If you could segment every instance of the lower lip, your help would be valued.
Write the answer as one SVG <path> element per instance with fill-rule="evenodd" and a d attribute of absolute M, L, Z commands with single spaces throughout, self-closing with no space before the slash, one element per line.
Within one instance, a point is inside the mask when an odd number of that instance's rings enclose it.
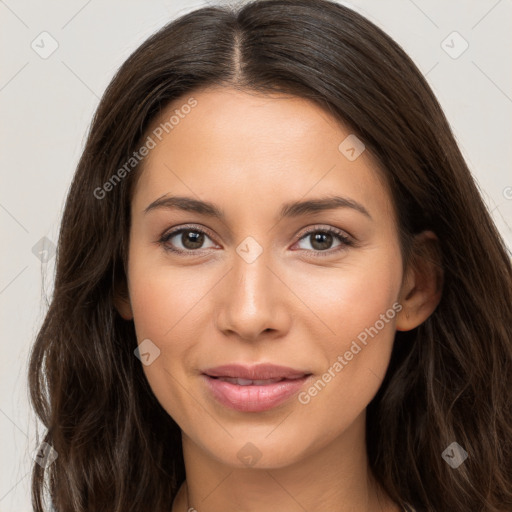
<path fill-rule="evenodd" d="M 203 374 L 202 376 L 206 381 L 207 385 L 215 398 L 222 404 L 233 409 L 245 412 L 258 412 L 268 410 L 281 404 L 297 393 L 310 376 L 305 376 L 301 378 L 292 380 L 286 380 L 264 385 L 253 385 L 243 386 L 220 380 Z"/>

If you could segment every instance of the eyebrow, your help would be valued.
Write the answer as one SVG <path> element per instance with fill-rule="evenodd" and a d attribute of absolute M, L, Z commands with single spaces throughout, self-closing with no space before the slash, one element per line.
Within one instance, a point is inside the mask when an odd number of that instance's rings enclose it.
<path fill-rule="evenodd" d="M 328 196 L 328 197 L 302 201 L 289 202 L 283 205 L 279 214 L 279 220 L 286 218 L 291 218 L 327 210 L 331 210 L 341 208 L 349 208 L 358 211 L 373 220 L 370 214 L 364 206 L 352 199 L 338 196 Z M 194 212 L 206 216 L 219 219 L 224 220 L 226 216 L 224 211 L 211 202 L 198 200 L 190 197 L 180 196 L 172 196 L 164 195 L 154 201 L 145 208 L 144 214 L 157 209 L 177 209 L 190 212 Z"/>

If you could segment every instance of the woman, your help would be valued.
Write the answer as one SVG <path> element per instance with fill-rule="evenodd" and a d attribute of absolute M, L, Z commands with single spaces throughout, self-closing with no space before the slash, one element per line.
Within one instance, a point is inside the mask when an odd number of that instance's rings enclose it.
<path fill-rule="evenodd" d="M 34 510 L 42 511 L 46 476 L 51 502 L 57 511 L 268 511 L 512 511 L 512 269 L 506 248 L 490 218 L 439 104 L 418 69 L 398 45 L 372 23 L 344 6 L 324 0 L 263 0 L 235 9 L 216 7 L 198 9 L 170 23 L 145 42 L 120 68 L 101 100 L 66 202 L 59 239 L 54 297 L 31 354 L 29 377 L 32 403 L 45 428 L 46 463 L 33 465 Z"/>

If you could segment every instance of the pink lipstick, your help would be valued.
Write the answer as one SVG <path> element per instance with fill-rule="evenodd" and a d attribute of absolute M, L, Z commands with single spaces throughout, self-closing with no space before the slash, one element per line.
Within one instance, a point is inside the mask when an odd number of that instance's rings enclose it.
<path fill-rule="evenodd" d="M 210 392 L 220 403 L 227 407 L 244 412 L 259 412 L 268 410 L 281 404 L 296 394 L 304 385 L 311 375 L 311 372 L 270 364 L 261 364 L 253 366 L 247 366 L 239 364 L 231 364 L 203 370 L 203 377 Z"/>

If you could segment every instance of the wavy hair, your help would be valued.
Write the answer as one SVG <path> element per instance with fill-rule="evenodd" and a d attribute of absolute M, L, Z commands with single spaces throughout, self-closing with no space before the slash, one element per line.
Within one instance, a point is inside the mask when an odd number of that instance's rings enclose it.
<path fill-rule="evenodd" d="M 260 93 L 286 93 L 311 100 L 357 134 L 383 170 L 398 216 L 401 248 L 407 265 L 415 263 L 414 235 L 428 228 L 437 234 L 444 276 L 443 296 L 433 315 L 412 331 L 396 333 L 391 362 L 381 387 L 367 408 L 367 446 L 371 470 L 393 500 L 421 511 L 494 512 L 512 510 L 512 273 L 510 257 L 486 207 L 439 104 L 418 68 L 397 43 L 371 22 L 349 8 L 327 0 L 257 0 L 234 7 L 206 7 L 184 14 L 147 39 L 118 70 L 100 101 L 68 193 L 59 234 L 53 295 L 30 355 L 28 377 L 31 403 L 45 430 L 43 438 L 59 456 L 45 467 L 34 463 L 32 473 L 32 501 L 35 512 L 43 512 L 48 497 L 58 512 L 96 512 L 167 511 L 185 477 L 180 428 L 155 399 L 134 352 L 137 343 L 133 321 L 124 321 L 114 308 L 114 298 L 126 292 L 126 270 L 131 198 L 135 178 L 143 170 L 140 162 L 100 198 L 97 192 L 140 146 L 152 122 L 170 102 L 207 86 L 227 86 Z M 456 440 L 470 455 L 457 470 L 443 461 L 442 452 Z"/>

